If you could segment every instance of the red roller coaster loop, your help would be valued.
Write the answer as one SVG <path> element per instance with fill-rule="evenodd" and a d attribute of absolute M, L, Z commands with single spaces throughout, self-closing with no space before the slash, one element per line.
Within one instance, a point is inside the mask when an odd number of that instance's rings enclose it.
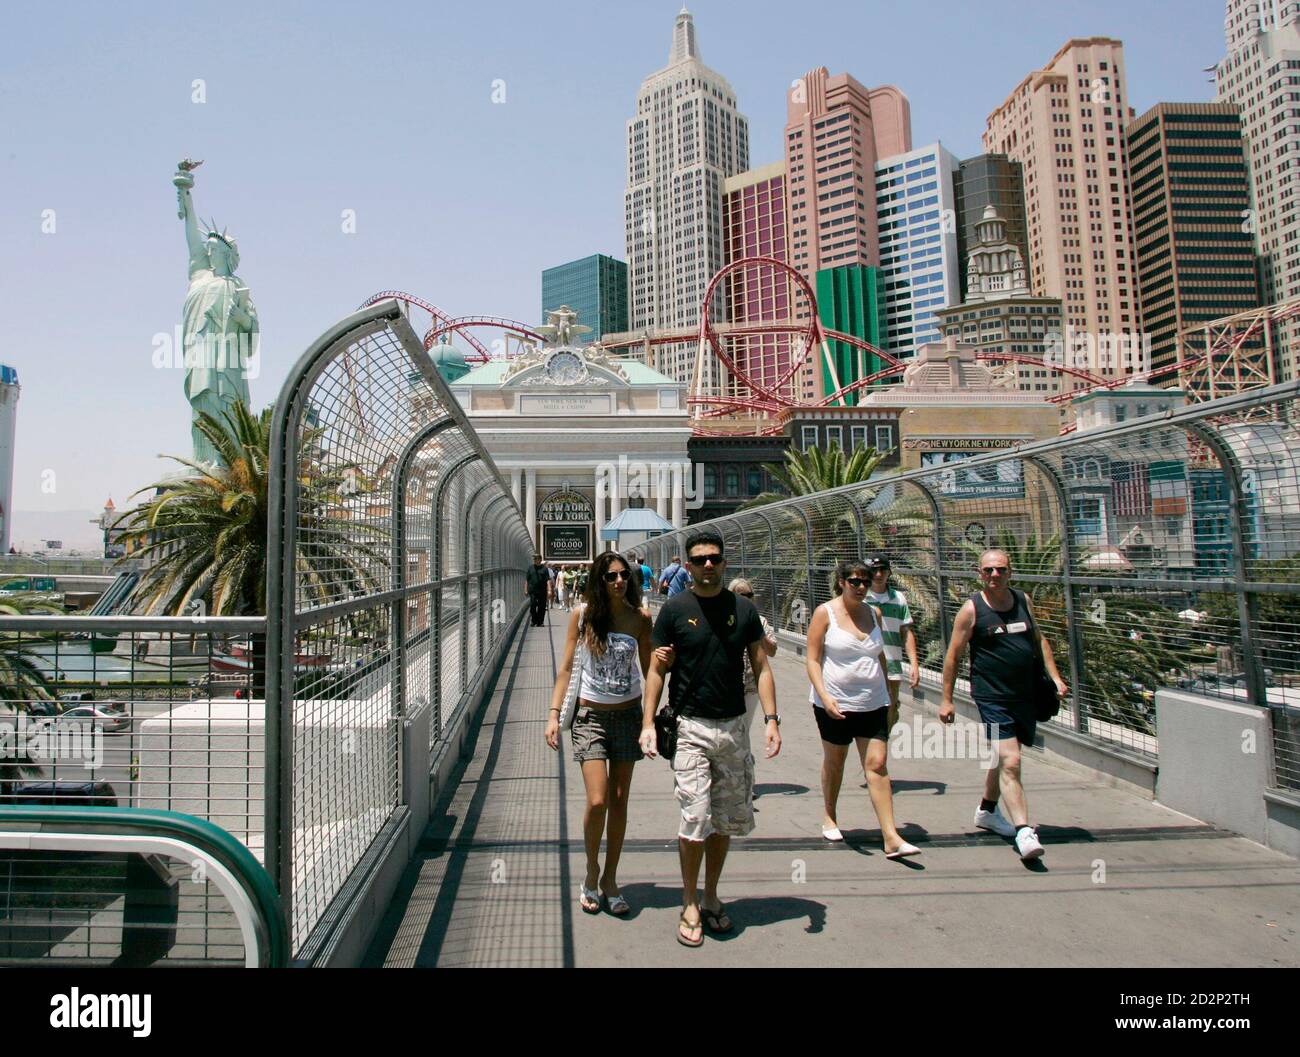
<path fill-rule="evenodd" d="M 453 319 L 435 320 L 434 324 L 426 333 L 423 340 L 426 350 L 431 349 L 440 337 L 448 334 L 459 333 L 468 341 L 473 340 L 468 329 L 481 327 L 498 329 L 541 343 L 543 338 L 525 324 L 504 317 L 486 316 L 466 316 Z"/>
<path fill-rule="evenodd" d="M 701 309 L 701 337 L 732 375 L 759 396 L 787 407 L 794 402 L 779 392 L 811 356 L 822 336 L 817 314 L 817 304 L 814 292 L 804 277 L 792 267 L 784 262 L 770 257 L 747 257 L 732 262 L 715 273 L 706 289 Z M 770 389 L 762 385 L 739 367 L 727 353 L 711 318 L 711 304 L 718 286 L 725 277 L 735 271 L 756 266 L 765 266 L 784 272 L 805 296 L 809 313 L 809 322 L 797 330 L 807 330 L 802 353 L 792 357 L 789 367 L 777 380 Z M 757 325 L 753 330 L 737 331 L 732 333 L 773 331 L 776 327 Z"/>
<path fill-rule="evenodd" d="M 386 290 L 375 294 L 365 300 L 358 308 L 364 308 L 386 299 L 395 299 L 423 310 L 433 317 L 435 326 L 453 322 L 452 317 L 432 304 L 418 297 L 402 291 Z M 488 363 L 491 359 L 491 352 L 473 335 L 464 331 L 463 338 L 475 351 L 466 357 L 466 362 Z M 426 349 L 430 346 L 426 343 Z"/>

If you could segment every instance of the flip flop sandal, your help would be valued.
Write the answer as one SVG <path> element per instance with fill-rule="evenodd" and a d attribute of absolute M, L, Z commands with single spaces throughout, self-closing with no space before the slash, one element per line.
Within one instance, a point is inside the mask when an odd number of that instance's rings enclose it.
<path fill-rule="evenodd" d="M 721 907 L 716 911 L 711 910 L 701 907 L 701 920 L 706 930 L 715 934 L 727 934 L 733 930 L 734 925 L 726 913 L 725 908 Z"/>
<path fill-rule="evenodd" d="M 692 923 L 688 922 L 684 914 L 680 916 L 676 934 L 677 940 L 681 945 L 692 948 L 697 948 L 702 946 L 704 941 L 702 922 Z M 683 929 L 692 931 L 697 928 L 702 930 L 699 939 L 693 941 L 687 938 L 683 933 Z"/>
<path fill-rule="evenodd" d="M 580 897 L 579 904 L 583 912 L 590 914 L 596 914 L 600 912 L 601 906 L 601 899 L 598 890 L 593 888 L 588 888 L 583 883 L 580 887 Z"/>
<path fill-rule="evenodd" d="M 886 853 L 886 859 L 896 860 L 907 857 L 921 854 L 921 850 L 910 843 L 904 842 L 896 851 Z"/>
<path fill-rule="evenodd" d="M 612 915 L 621 917 L 630 914 L 630 906 L 625 898 L 622 894 L 611 896 L 607 896 L 606 899 L 608 910 Z"/>

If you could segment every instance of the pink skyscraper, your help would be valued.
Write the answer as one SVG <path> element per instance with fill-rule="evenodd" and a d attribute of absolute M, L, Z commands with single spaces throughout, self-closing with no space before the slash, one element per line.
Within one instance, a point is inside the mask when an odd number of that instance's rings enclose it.
<path fill-rule="evenodd" d="M 766 257 L 788 263 L 785 165 L 781 161 L 727 178 L 723 190 L 724 260 L 727 264 L 747 258 Z M 789 276 L 768 265 L 737 269 L 728 278 L 724 292 L 730 320 L 736 324 L 790 319 L 792 306 Z M 750 378 L 772 390 L 790 368 L 791 338 L 785 334 L 767 334 L 732 338 L 729 345 L 732 357 Z M 745 392 L 732 381 L 729 389 L 733 395 Z M 782 388 L 787 395 L 794 395 L 793 381 Z"/>
<path fill-rule="evenodd" d="M 821 66 L 795 81 L 788 94 L 785 148 L 788 186 L 791 264 L 812 283 L 819 269 L 849 264 L 879 265 L 879 250 L 875 198 L 875 168 L 878 160 L 911 151 L 910 105 L 904 93 L 892 85 L 868 89 L 847 73 L 832 76 Z"/>

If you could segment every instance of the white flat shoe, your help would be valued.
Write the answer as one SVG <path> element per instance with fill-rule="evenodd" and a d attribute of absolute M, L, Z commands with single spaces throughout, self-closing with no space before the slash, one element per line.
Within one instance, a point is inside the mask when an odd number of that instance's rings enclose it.
<path fill-rule="evenodd" d="M 886 859 L 898 859 L 921 854 L 921 850 L 910 843 L 905 842 L 895 851 L 886 853 Z"/>
<path fill-rule="evenodd" d="M 844 836 L 838 827 L 823 827 L 822 832 L 824 839 L 831 842 L 844 842 Z"/>

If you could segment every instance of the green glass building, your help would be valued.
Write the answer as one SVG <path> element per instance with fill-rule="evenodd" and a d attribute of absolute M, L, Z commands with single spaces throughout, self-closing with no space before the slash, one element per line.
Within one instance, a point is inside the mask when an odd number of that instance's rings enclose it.
<path fill-rule="evenodd" d="M 852 335 L 883 349 L 884 317 L 882 272 L 878 267 L 861 265 L 845 265 L 817 271 L 815 287 L 820 321 L 823 327 Z M 886 365 L 880 358 L 841 341 L 831 339 L 828 343 L 840 388 L 876 372 Z M 837 390 L 836 384 L 822 357 L 818 354 L 820 369 L 820 391 L 824 396 Z M 840 403 L 849 406 L 857 406 L 858 393 L 850 393 Z"/>
<path fill-rule="evenodd" d="M 542 322 L 546 322 L 546 313 L 566 304 L 578 313 L 578 323 L 593 328 L 591 333 L 583 336 L 584 343 L 598 341 L 604 334 L 624 332 L 629 329 L 628 314 L 627 263 L 602 254 L 595 255 L 544 270 L 542 274 Z"/>

